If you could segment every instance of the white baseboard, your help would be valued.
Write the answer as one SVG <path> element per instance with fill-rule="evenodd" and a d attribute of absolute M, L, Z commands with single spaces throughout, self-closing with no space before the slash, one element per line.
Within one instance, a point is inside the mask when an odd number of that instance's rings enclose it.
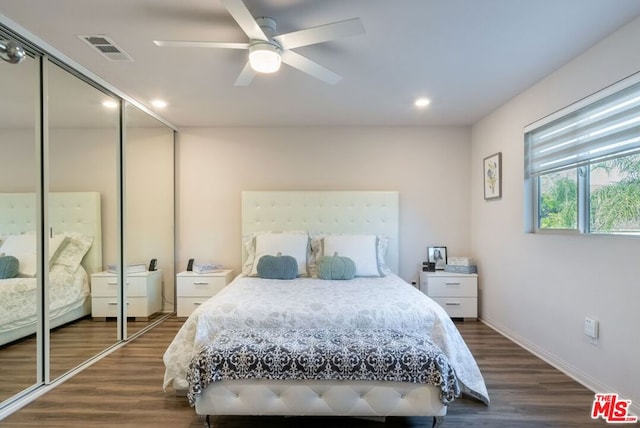
<path fill-rule="evenodd" d="M 616 392 L 615 388 L 609 385 L 606 385 L 595 379 L 573 365 L 540 347 L 501 324 L 484 318 L 479 318 L 480 321 L 492 329 L 510 340 L 533 354 L 571 378 L 593 392 L 604 393 Z M 635 415 L 640 414 L 640 403 L 632 402 L 631 406 L 631 412 Z"/>

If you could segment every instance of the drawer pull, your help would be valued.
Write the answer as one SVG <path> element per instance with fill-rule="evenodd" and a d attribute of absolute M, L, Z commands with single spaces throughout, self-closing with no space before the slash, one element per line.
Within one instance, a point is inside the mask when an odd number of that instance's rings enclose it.
<path fill-rule="evenodd" d="M 195 285 L 206 285 L 210 284 L 207 282 L 201 281 L 197 281 L 192 283 Z"/>
<path fill-rule="evenodd" d="M 111 285 L 117 285 L 117 281 L 115 282 L 109 282 L 106 284 Z"/>
<path fill-rule="evenodd" d="M 194 306 L 198 306 L 202 304 L 203 303 L 198 302 L 194 302 Z"/>
<path fill-rule="evenodd" d="M 459 285 L 462 283 L 458 282 L 445 282 L 445 285 Z"/>
<path fill-rule="evenodd" d="M 445 303 L 445 305 L 450 306 L 459 306 L 462 304 L 458 303 L 452 303 L 449 302 Z"/>
<path fill-rule="evenodd" d="M 112 305 L 113 306 L 117 305 L 117 302 L 108 302 L 108 305 Z M 128 305 L 131 303 L 127 302 L 126 301 L 126 305 Z"/>

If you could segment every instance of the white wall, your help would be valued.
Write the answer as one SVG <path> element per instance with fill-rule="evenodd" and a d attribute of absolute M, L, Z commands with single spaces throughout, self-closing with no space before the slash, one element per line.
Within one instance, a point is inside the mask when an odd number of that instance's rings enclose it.
<path fill-rule="evenodd" d="M 3 163 L 0 169 L 0 192 L 12 193 L 25 192 L 36 192 L 38 179 L 37 172 L 35 133 L 34 129 L 0 129 L 0 152 L 2 155 Z"/>
<path fill-rule="evenodd" d="M 126 133 L 125 159 L 125 244 L 127 264 L 143 263 L 148 264 L 151 258 L 156 258 L 158 262 L 158 269 L 162 271 L 163 291 L 163 311 L 174 311 L 175 268 L 174 251 L 174 155 L 173 130 L 165 128 L 128 128 Z"/>
<path fill-rule="evenodd" d="M 129 128 L 127 130 L 126 161 L 126 212 L 127 236 L 126 249 L 129 263 L 148 263 L 153 256 L 158 259 L 159 267 L 163 272 L 164 311 L 172 311 L 175 284 L 174 269 L 174 223 L 173 172 L 174 162 L 173 131 L 166 128 Z M 118 135 L 116 129 L 78 129 L 53 129 L 50 135 L 49 166 L 51 191 L 97 191 L 101 194 L 103 258 L 103 267 L 117 261 L 118 177 L 117 163 Z M 1 129 L 0 134 L 0 151 L 6 155 L 6 162 L 0 170 L 0 192 L 35 192 L 36 181 L 35 131 L 27 129 Z"/>
<path fill-rule="evenodd" d="M 470 206 L 469 181 L 470 134 L 468 128 L 242 128 L 186 129 L 179 133 L 177 141 L 177 253 L 178 271 L 183 270 L 189 257 L 221 263 L 238 272 L 241 264 L 241 190 L 396 190 L 400 192 L 400 275 L 409 281 L 417 278 L 418 266 L 426 257 L 426 247 L 431 244 L 448 245 L 450 255 L 462 255 L 469 251 Z"/>
<path fill-rule="evenodd" d="M 50 190 L 55 192 L 96 191 L 101 193 L 103 256 L 104 265 L 116 259 L 117 249 L 117 242 L 109 237 L 117 237 L 117 131 L 109 129 L 83 129 L 67 130 L 53 129 L 50 134 L 49 166 L 50 174 Z M 5 156 L 5 161 L 0 171 L 0 192 L 35 192 L 37 180 L 35 134 L 34 130 L 14 129 L 1 129 L 0 134 L 0 148 Z"/>
<path fill-rule="evenodd" d="M 50 181 L 50 190 L 57 192 L 95 191 L 100 192 L 101 202 L 102 219 L 103 266 L 117 261 L 117 224 L 118 204 L 117 197 L 118 175 L 117 166 L 118 134 L 116 129 L 55 129 L 50 131 L 49 167 Z"/>
<path fill-rule="evenodd" d="M 640 324 L 640 239 L 626 238 L 524 234 L 524 199 L 523 190 L 524 164 L 523 127 L 624 77 L 640 70 L 640 50 L 636 47 L 640 36 L 640 20 L 636 20 L 517 97 L 475 125 L 472 130 L 471 232 L 473 253 L 480 261 L 480 314 L 485 321 L 510 337 L 523 344 L 598 392 L 616 392 L 633 401 L 636 409 L 640 403 L 640 346 L 637 329 Z M 503 198 L 496 201 L 484 201 L 482 183 L 482 159 L 496 152 L 503 152 Z M 594 346 L 583 333 L 583 322 L 586 315 L 600 320 L 600 340 Z M 586 413 L 590 403 L 584 403 Z"/>

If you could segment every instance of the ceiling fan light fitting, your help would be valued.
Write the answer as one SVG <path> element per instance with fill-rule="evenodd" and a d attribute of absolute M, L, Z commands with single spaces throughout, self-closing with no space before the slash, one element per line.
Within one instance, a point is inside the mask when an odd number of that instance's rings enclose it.
<path fill-rule="evenodd" d="M 274 44 L 264 42 L 266 43 L 258 43 L 251 46 L 249 56 L 249 62 L 253 70 L 259 73 L 273 73 L 279 70 L 281 63 L 280 49 Z"/>

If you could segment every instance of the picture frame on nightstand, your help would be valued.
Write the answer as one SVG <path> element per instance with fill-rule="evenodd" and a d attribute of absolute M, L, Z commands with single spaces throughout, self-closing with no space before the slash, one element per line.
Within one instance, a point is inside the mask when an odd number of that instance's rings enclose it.
<path fill-rule="evenodd" d="M 428 263 L 434 263 L 435 270 L 444 270 L 445 266 L 447 262 L 447 246 L 434 246 L 432 247 L 428 247 Z"/>

